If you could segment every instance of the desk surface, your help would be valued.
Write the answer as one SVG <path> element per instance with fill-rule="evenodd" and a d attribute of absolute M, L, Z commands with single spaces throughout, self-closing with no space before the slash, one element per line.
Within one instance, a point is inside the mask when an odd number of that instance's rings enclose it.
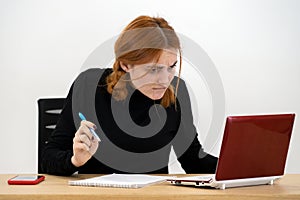
<path fill-rule="evenodd" d="M 46 180 L 37 185 L 8 185 L 7 180 L 15 175 L 8 174 L 0 174 L 0 199 L 37 199 L 42 200 L 53 199 L 64 200 L 89 199 L 87 200 L 100 199 L 169 199 L 173 200 L 178 199 L 242 199 L 281 199 L 285 198 L 290 199 L 300 199 L 300 174 L 291 174 L 285 175 L 282 179 L 278 180 L 272 185 L 267 185 L 236 188 L 229 188 L 225 190 L 212 189 L 208 188 L 197 188 L 193 186 L 176 186 L 166 182 L 138 189 L 111 188 L 97 187 L 69 186 L 68 184 L 68 180 L 74 180 L 92 177 L 100 175 L 78 175 L 70 177 L 63 177 L 46 175 Z"/>

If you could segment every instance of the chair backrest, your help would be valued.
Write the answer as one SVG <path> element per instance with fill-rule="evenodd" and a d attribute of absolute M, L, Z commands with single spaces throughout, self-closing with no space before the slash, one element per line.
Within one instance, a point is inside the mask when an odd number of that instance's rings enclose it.
<path fill-rule="evenodd" d="M 45 146 L 48 142 L 48 139 L 51 134 L 55 128 L 57 122 L 62 109 L 64 105 L 65 98 L 42 98 L 38 100 L 38 173 L 44 173 L 41 167 L 41 158 L 42 152 Z"/>

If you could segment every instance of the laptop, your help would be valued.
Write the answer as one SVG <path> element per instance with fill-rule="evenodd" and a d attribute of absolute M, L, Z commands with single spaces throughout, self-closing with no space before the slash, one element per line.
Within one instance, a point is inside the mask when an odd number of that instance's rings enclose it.
<path fill-rule="evenodd" d="M 295 117 L 295 114 L 277 114 L 273 115 L 263 115 L 241 116 L 231 116 L 227 117 L 225 127 L 221 148 L 215 175 L 207 176 L 196 176 L 180 178 L 174 178 L 168 180 L 175 185 L 185 185 L 192 184 L 196 186 L 207 186 L 222 189 L 233 187 L 248 186 L 267 184 L 273 185 L 274 180 L 281 178 L 284 174 L 285 165 Z"/>

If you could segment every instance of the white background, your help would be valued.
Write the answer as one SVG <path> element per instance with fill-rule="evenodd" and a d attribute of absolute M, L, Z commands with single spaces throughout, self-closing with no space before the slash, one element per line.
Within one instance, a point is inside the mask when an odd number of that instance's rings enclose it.
<path fill-rule="evenodd" d="M 226 98 L 226 115 L 273 113 L 282 113 L 293 112 L 300 115 L 300 11 L 300 1 L 296 0 L 232 0 L 182 1 L 174 0 L 154 1 L 138 0 L 80 1 L 10 0 L 0 0 L 0 89 L 1 93 L 0 112 L 0 173 L 37 173 L 37 98 L 42 97 L 61 97 L 66 95 L 70 85 L 81 70 L 81 66 L 92 51 L 105 41 L 118 34 L 132 20 L 140 15 L 160 16 L 167 19 L 176 31 L 187 36 L 201 46 L 213 61 L 220 75 L 224 86 Z M 286 173 L 300 173 L 300 168 L 299 154 L 300 150 L 300 125 L 296 119 L 286 167 Z M 193 101 L 193 107 L 198 108 L 199 114 L 195 117 L 198 130 L 205 135 L 210 122 L 209 118 L 212 107 L 206 107 Z M 221 136 L 215 149 L 208 149 L 213 155 L 218 155 Z M 172 172 L 180 172 L 179 168 L 175 165 Z M 188 71 L 188 64 L 184 70 Z"/>

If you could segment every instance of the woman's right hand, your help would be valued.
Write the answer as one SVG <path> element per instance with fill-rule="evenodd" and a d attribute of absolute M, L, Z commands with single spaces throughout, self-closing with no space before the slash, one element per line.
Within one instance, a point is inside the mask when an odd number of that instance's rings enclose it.
<path fill-rule="evenodd" d="M 75 135 L 73 139 L 73 155 L 71 159 L 72 164 L 77 167 L 79 167 L 83 165 L 94 155 L 98 148 L 99 143 L 97 139 L 93 136 L 89 129 L 90 128 L 95 129 L 96 127 L 93 123 L 85 120 L 82 120 L 79 128 L 75 134 Z"/>

